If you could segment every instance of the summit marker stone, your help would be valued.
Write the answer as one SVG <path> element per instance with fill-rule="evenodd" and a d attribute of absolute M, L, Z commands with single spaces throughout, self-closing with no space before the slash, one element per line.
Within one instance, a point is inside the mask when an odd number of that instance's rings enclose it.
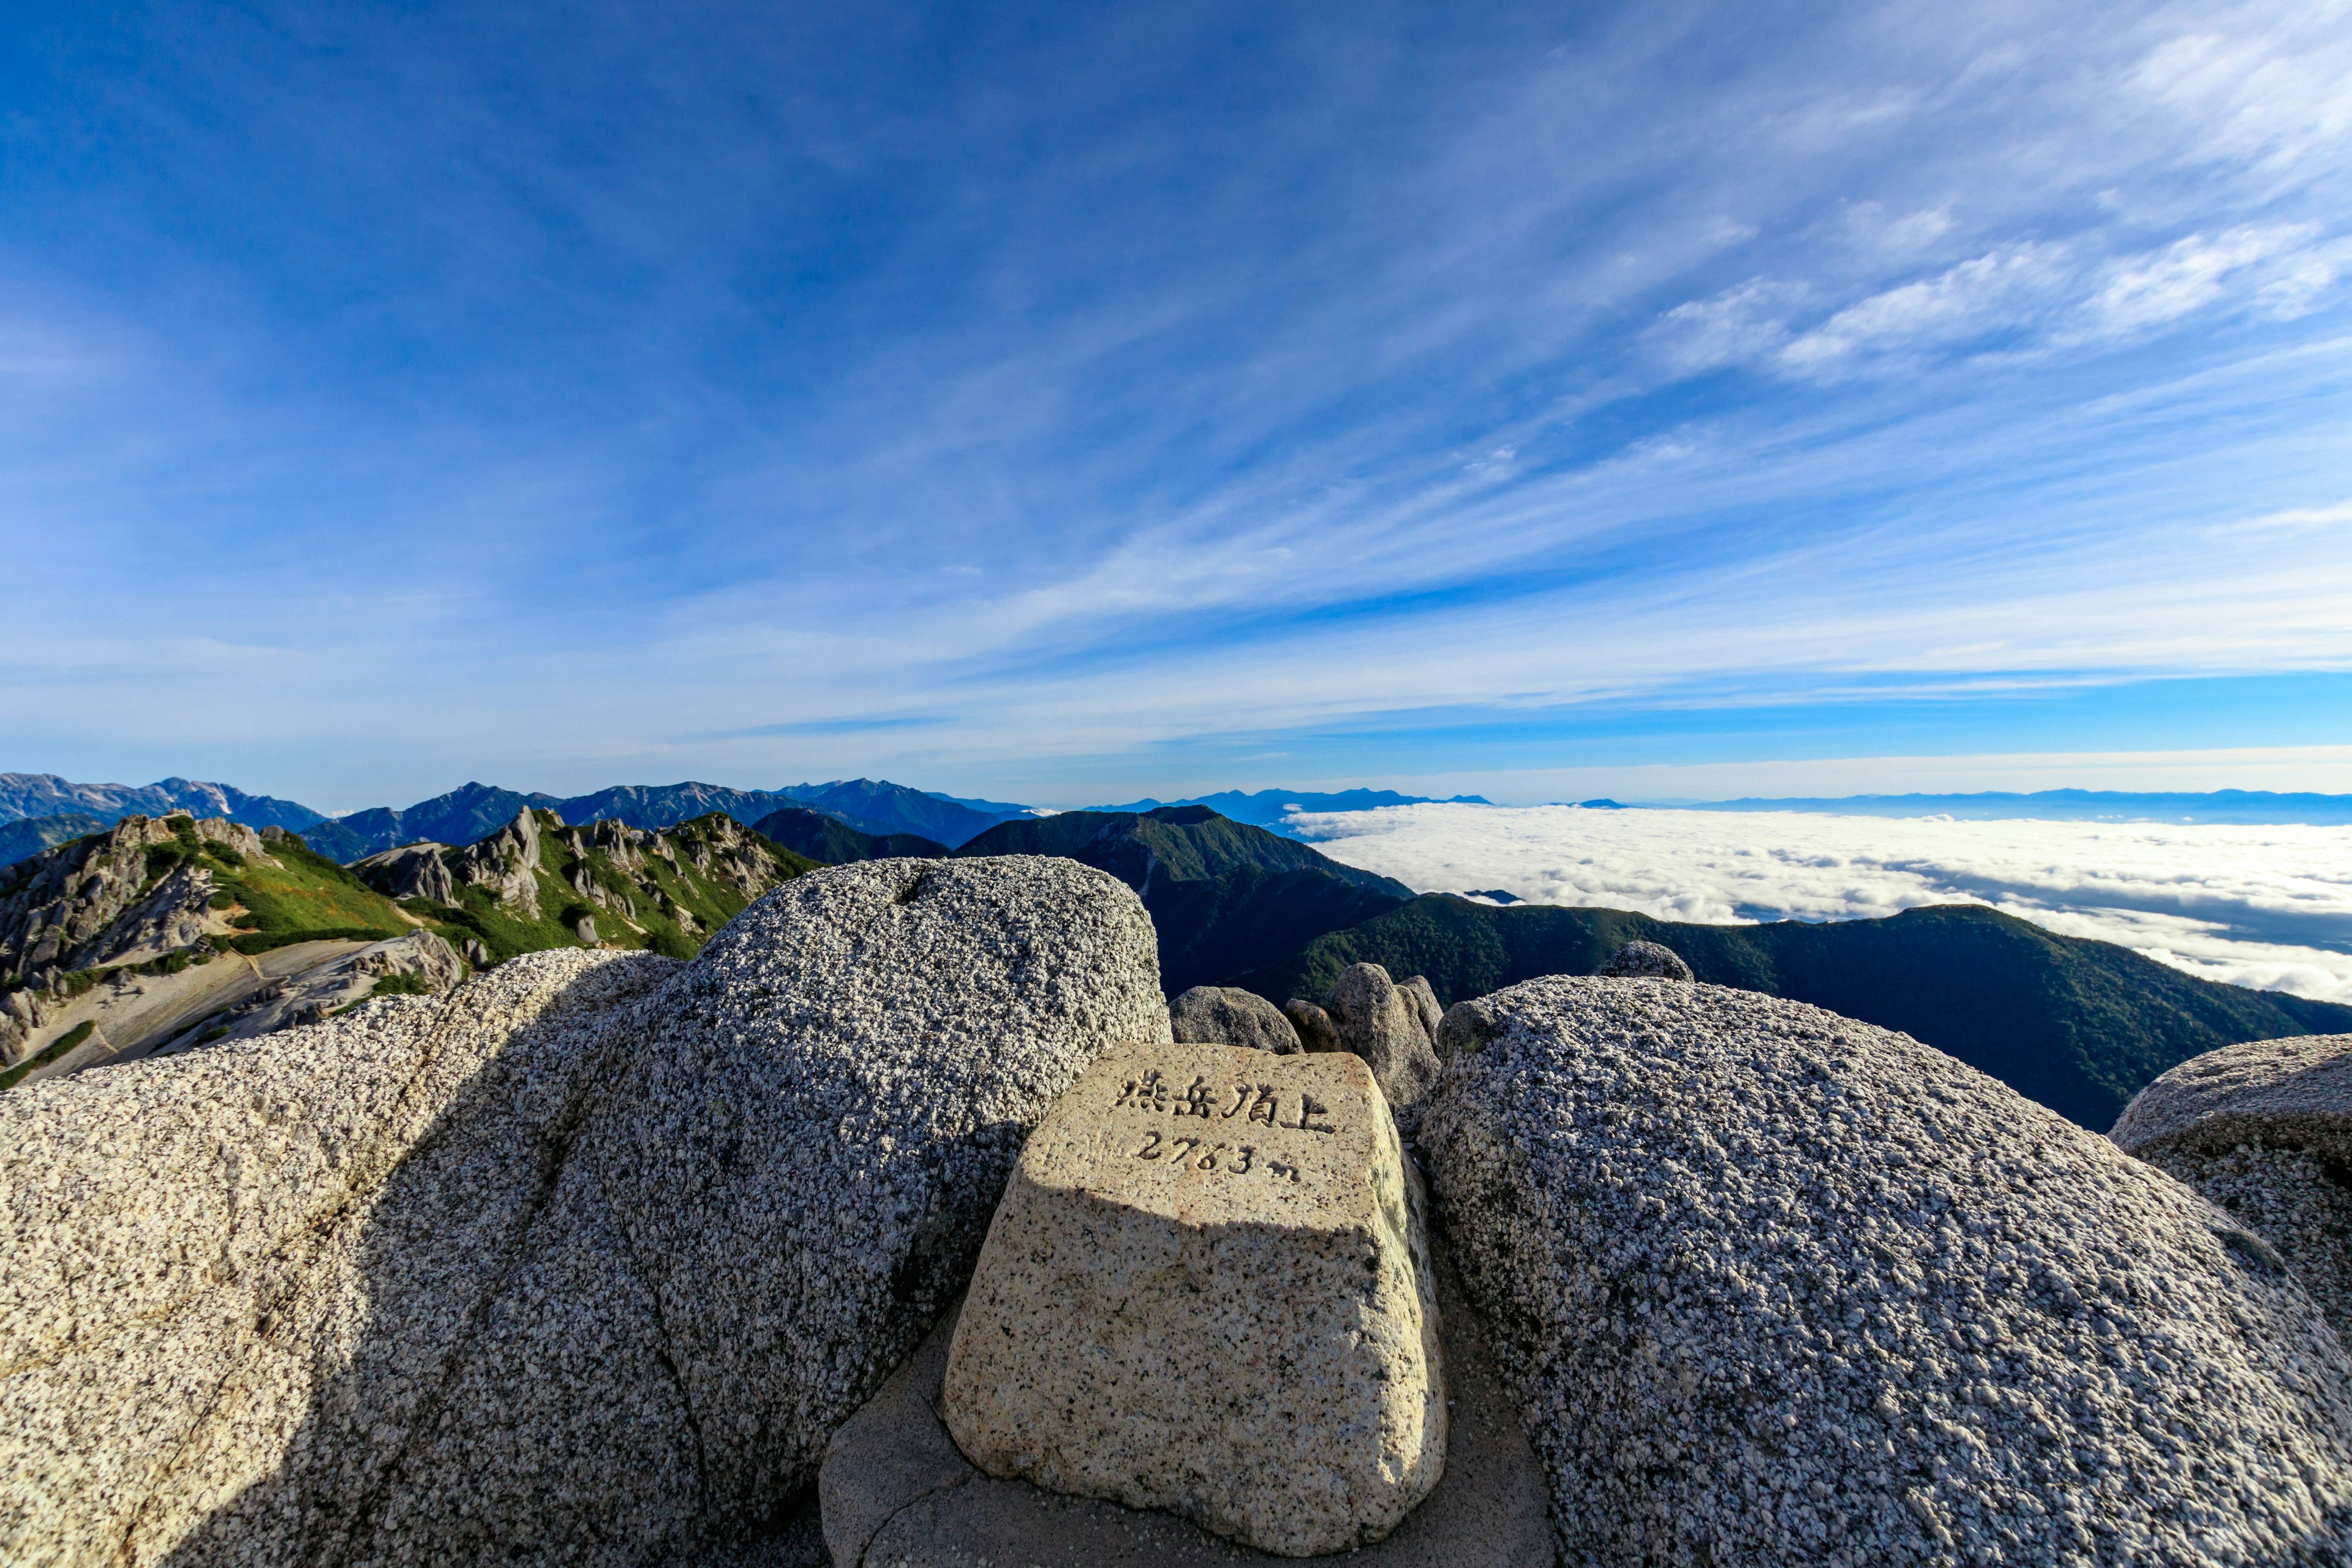
<path fill-rule="evenodd" d="M 1419 1182 L 1403 1158 L 1388 1105 L 1366 1063 L 1348 1053 L 1282 1056 L 1215 1045 L 1114 1047 L 1055 1105 L 1027 1143 L 988 1235 L 950 1352 L 940 1411 L 959 1448 L 982 1469 L 1055 1490 L 1178 1513 L 1242 1543 L 1291 1557 L 1342 1551 L 1382 1539 L 1436 1484 L 1444 1469 L 1447 1400 Z"/>

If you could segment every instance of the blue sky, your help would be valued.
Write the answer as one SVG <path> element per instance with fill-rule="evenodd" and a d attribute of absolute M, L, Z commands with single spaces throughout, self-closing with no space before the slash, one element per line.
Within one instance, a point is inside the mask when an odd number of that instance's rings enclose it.
<path fill-rule="evenodd" d="M 1510 798 L 2067 785 L 2352 789 L 2352 19 L 2346 5 L 1389 6 L 163 6 L 19 16 L 0 50 L 0 529 L 11 610 L 0 627 L 0 766 L 132 781 L 187 773 L 339 809 L 418 798 L 473 776 L 554 792 L 690 776 L 749 785 L 857 774 L 1058 805 L 1240 785 L 1371 783 Z"/>

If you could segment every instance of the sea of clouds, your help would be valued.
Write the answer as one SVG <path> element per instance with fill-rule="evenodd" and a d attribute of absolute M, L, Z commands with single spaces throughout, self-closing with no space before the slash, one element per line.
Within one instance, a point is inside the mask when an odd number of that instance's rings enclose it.
<path fill-rule="evenodd" d="M 1672 921 L 1718 923 L 1882 917 L 1927 903 L 1980 902 L 2063 934 L 2114 942 L 2197 976 L 2324 1000 L 2352 1003 L 2352 830 L 2340 826 L 2126 824 L 2026 820 L 1900 819 L 1786 812 L 1749 813 L 1423 805 L 1352 813 L 1294 814 L 1286 823 L 1332 858 L 1392 877 L 1419 891 L 1503 889 L 1531 902 L 1629 910 Z"/>

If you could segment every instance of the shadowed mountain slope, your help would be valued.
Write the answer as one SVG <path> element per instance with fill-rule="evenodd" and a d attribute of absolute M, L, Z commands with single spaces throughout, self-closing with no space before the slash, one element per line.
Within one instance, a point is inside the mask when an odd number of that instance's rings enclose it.
<path fill-rule="evenodd" d="M 1783 995 L 1908 1034 L 1962 1059 L 2089 1128 L 2105 1130 L 2137 1090 L 2179 1060 L 2242 1040 L 2352 1031 L 2352 1008 L 2200 980 L 2110 943 L 2062 936 L 1980 906 L 1934 906 L 1880 920 L 1726 926 L 1672 923 L 1619 910 L 1525 905 L 1501 909 L 1434 894 L 1313 940 L 1289 958 L 1228 975 L 1224 981 L 1274 997 L 1322 994 L 1349 963 L 1377 962 L 1397 975 L 1424 973 L 1447 1005 L 1547 973 L 1591 973 L 1624 942 L 1658 941 L 1685 957 L 1700 981 Z"/>
<path fill-rule="evenodd" d="M 773 842 L 821 864 L 832 865 L 889 858 L 937 858 L 950 854 L 948 847 L 934 840 L 912 834 L 877 835 L 866 833 L 831 816 L 810 807 L 795 805 L 774 811 L 753 825 L 754 830 Z"/>
<path fill-rule="evenodd" d="M 919 836 L 952 847 L 961 846 L 1000 823 L 1027 816 L 1028 808 L 1005 803 L 968 802 L 883 781 L 859 779 L 793 785 L 780 792 L 793 802 L 824 811 L 866 833 L 886 837 L 898 833 Z"/>
<path fill-rule="evenodd" d="M 1360 922 L 1411 900 L 1411 889 L 1393 880 L 1332 861 L 1308 847 L 1252 826 L 1232 822 L 1206 806 L 1188 805 L 1139 814 L 1076 812 L 1003 823 L 962 846 L 961 856 L 1034 854 L 1064 856 L 1109 872 L 1139 891 L 1158 931 L 1163 986 L 1171 995 L 1296 948 L 1325 932 Z"/>
<path fill-rule="evenodd" d="M 70 812 L 50 816 L 31 817 L 0 824 L 0 870 L 47 849 L 98 831 L 108 826 L 108 820 L 87 813 Z"/>

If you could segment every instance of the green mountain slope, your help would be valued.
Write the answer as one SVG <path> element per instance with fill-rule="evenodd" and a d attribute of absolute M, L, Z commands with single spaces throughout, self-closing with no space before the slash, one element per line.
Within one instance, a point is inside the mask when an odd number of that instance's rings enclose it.
<path fill-rule="evenodd" d="M 1314 869 L 1349 885 L 1408 900 L 1413 895 L 1402 883 L 1333 861 L 1307 845 L 1226 818 L 1206 805 L 1160 807 L 1147 813 L 1066 812 L 1048 817 L 1007 821 L 989 829 L 958 849 L 960 855 L 1038 854 L 1065 856 L 1109 871 L 1142 890 L 1156 879 L 1202 880 L 1244 868 L 1266 873 Z"/>
<path fill-rule="evenodd" d="M 827 814 L 808 807 L 793 806 L 774 811 L 752 825 L 754 830 L 774 843 L 817 862 L 831 865 L 888 858 L 938 858 L 950 853 L 947 845 L 915 834 L 871 835 Z"/>
<path fill-rule="evenodd" d="M 513 823 L 470 847 L 439 851 L 457 894 L 453 902 L 415 894 L 400 899 L 400 907 L 479 961 L 499 962 L 522 952 L 583 944 L 583 920 L 600 944 L 690 957 L 710 935 L 768 889 L 818 865 L 715 812 L 661 830 L 636 829 L 611 820 L 568 827 L 550 810 L 533 810 L 534 833 L 526 839 Z"/>
<path fill-rule="evenodd" d="M 1495 908 L 1435 894 L 1311 942 L 1288 959 L 1229 974 L 1226 981 L 1276 998 L 1321 995 L 1349 963 L 1378 962 L 1395 974 L 1424 973 L 1446 1004 L 1548 973 L 1591 973 L 1626 941 L 1663 942 L 1687 960 L 1699 980 L 1783 995 L 1909 1034 L 1980 1068 L 2082 1124 L 2103 1131 L 2138 1089 L 2179 1060 L 2242 1040 L 2352 1030 L 2352 1008 L 2199 980 L 2112 944 L 2060 936 L 1977 905 L 1916 909 L 1885 920 L 1737 926 L 1677 924 L 1623 911 L 1535 906 Z"/>
<path fill-rule="evenodd" d="M 1067 857 L 1112 873 L 1139 892 L 1157 928 L 1163 988 L 1171 995 L 1295 949 L 1323 932 L 1360 922 L 1412 898 L 1403 884 L 1330 860 L 1307 846 L 1223 816 L 1206 806 L 1186 805 L 1139 813 L 1072 813 L 1001 823 L 962 847 L 957 855 L 1043 854 Z"/>

